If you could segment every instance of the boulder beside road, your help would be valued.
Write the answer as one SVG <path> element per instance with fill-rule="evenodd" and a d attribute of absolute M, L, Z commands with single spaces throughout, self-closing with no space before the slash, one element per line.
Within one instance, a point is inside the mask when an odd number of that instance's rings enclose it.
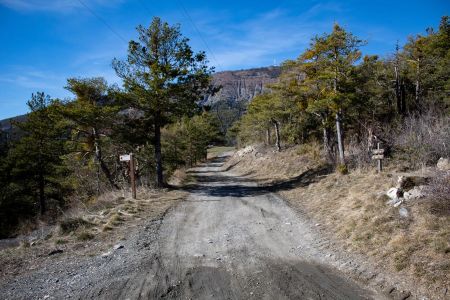
<path fill-rule="evenodd" d="M 438 161 L 436 166 L 438 170 L 443 171 L 450 171 L 450 160 L 449 158 L 445 158 L 441 157 Z"/>

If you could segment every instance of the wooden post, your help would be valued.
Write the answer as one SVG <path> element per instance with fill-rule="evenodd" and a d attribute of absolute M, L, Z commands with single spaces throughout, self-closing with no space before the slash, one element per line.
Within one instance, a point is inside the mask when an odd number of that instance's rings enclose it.
<path fill-rule="evenodd" d="M 377 170 L 379 173 L 382 172 L 382 167 L 383 169 L 382 162 L 383 158 L 384 160 L 384 154 L 385 150 L 380 148 L 380 144 L 378 141 L 377 145 L 377 149 L 372 150 L 372 160 L 377 160 Z"/>
<path fill-rule="evenodd" d="M 382 172 L 382 159 L 378 159 L 378 172 Z M 380 150 L 381 148 L 380 149 L 380 144 L 378 141 L 377 145 L 377 149 Z"/>
<path fill-rule="evenodd" d="M 130 162 L 129 160 L 130 168 L 130 177 L 131 181 L 132 197 L 134 199 L 136 199 L 136 188 L 135 171 L 135 166 L 134 157 L 133 153 L 130 153 Z"/>

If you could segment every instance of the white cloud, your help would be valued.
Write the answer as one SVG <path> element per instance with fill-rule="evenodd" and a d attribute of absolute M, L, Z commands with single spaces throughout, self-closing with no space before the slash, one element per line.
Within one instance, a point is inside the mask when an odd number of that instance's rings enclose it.
<path fill-rule="evenodd" d="M 235 68 L 258 66 L 271 63 L 278 58 L 294 58 L 292 53 L 299 55 L 309 44 L 310 40 L 314 35 L 325 31 L 329 31 L 334 20 L 334 17 L 327 17 L 315 22 L 314 17 L 322 11 L 332 11 L 339 12 L 343 8 L 331 4 L 314 6 L 300 14 L 295 14 L 289 11 L 278 9 L 265 12 L 249 20 L 231 23 L 223 21 L 223 16 L 218 20 L 210 16 L 196 17 L 200 21 L 198 26 L 213 53 L 207 53 L 211 64 L 216 65 L 218 71 Z"/>
<path fill-rule="evenodd" d="M 25 88 L 30 89 L 54 89 L 58 88 L 61 81 L 59 76 L 50 72 L 46 72 L 38 70 L 31 68 L 24 68 L 18 67 L 11 71 L 6 75 L 0 74 L 0 82 L 6 83 Z"/>
<path fill-rule="evenodd" d="M 122 2 L 122 0 L 58 0 L 0 0 L 0 5 L 8 7 L 15 10 L 28 12 L 37 11 L 62 12 L 68 12 L 83 7 L 83 3 L 87 5 L 91 5 L 112 6 L 118 3 Z"/>

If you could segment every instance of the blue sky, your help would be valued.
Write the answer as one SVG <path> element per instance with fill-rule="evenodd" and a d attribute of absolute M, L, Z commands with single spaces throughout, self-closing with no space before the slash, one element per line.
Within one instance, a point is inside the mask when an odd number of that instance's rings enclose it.
<path fill-rule="evenodd" d="M 273 1 L 230 0 L 226 1 L 199 1 L 176 0 L 168 1 L 134 0 L 0 0 L 0 119 L 27 113 L 26 101 L 30 98 L 32 92 L 43 91 L 56 98 L 66 98 L 72 96 L 63 88 L 68 77 L 84 77 L 103 76 L 111 83 L 121 83 L 110 66 L 113 57 L 122 58 L 126 57 L 127 41 L 137 38 L 135 28 L 138 24 L 147 25 L 155 15 L 170 23 L 179 23 L 185 36 L 191 38 L 191 46 L 196 50 L 205 50 L 212 65 L 216 67 L 216 71 L 239 69 L 277 64 L 286 59 L 295 58 L 306 48 L 312 36 L 329 31 L 335 21 L 369 43 L 362 49 L 365 54 L 387 55 L 392 52 L 398 39 L 402 44 L 408 35 L 423 33 L 427 27 L 437 27 L 441 16 L 450 13 L 450 1 L 443 0 L 413 1 L 314 1 L 310 0 L 296 1 L 283 0 Z"/>

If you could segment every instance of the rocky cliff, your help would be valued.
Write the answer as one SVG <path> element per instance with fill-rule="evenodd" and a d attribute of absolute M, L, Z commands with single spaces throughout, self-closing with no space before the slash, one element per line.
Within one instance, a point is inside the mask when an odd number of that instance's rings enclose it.
<path fill-rule="evenodd" d="M 274 83 L 276 82 L 281 72 L 280 67 L 274 66 L 268 67 L 234 71 L 226 71 L 214 73 L 212 82 L 214 87 L 220 88 L 218 92 L 205 98 L 202 104 L 207 105 L 212 105 L 220 101 L 225 101 L 229 103 L 233 103 L 243 101 L 249 101 L 256 95 L 261 93 L 267 89 L 267 84 Z"/>

